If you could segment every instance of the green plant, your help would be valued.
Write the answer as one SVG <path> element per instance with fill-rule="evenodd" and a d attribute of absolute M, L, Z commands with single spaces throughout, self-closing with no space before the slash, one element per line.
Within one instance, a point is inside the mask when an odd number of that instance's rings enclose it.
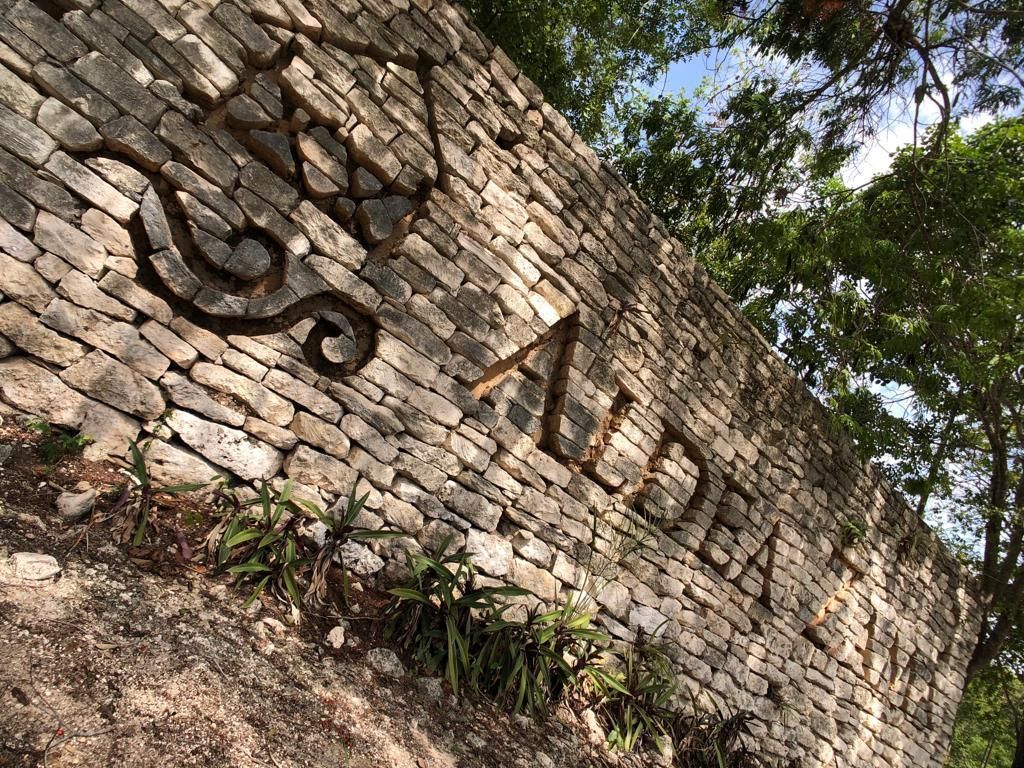
<path fill-rule="evenodd" d="M 667 740 L 671 741 L 672 725 L 677 713 L 670 707 L 678 689 L 669 662 L 662 645 L 655 642 L 641 630 L 621 654 L 621 669 L 612 679 L 618 684 L 598 689 L 601 695 L 595 707 L 599 720 L 608 733 L 608 745 L 628 753 L 648 744 L 662 750 Z"/>
<path fill-rule="evenodd" d="M 135 441 L 131 441 L 129 447 L 132 461 L 129 471 L 129 479 L 122 488 L 110 511 L 121 540 L 126 541 L 130 537 L 133 546 L 140 546 L 144 540 L 147 528 L 157 504 L 157 498 L 160 494 L 173 496 L 196 491 L 205 487 L 209 483 L 193 483 L 163 486 L 154 484 L 147 468 L 144 452 Z"/>
<path fill-rule="evenodd" d="M 479 663 L 474 654 L 480 643 L 482 624 L 477 615 L 500 617 L 504 609 L 499 604 L 500 598 L 530 594 L 525 590 L 513 587 L 476 588 L 471 556 L 468 552 L 445 553 L 451 543 L 450 535 L 430 554 L 411 553 L 407 556 L 411 576 L 405 586 L 388 590 L 392 597 L 385 613 L 387 620 L 385 636 L 394 640 L 428 670 L 434 673 L 441 672 L 456 692 L 464 679 L 481 675 L 474 667 Z"/>
<path fill-rule="evenodd" d="M 323 603 L 328 590 L 328 574 L 333 562 L 337 561 L 340 567 L 343 589 L 343 599 L 348 603 L 349 587 L 349 573 L 345 558 L 346 554 L 345 545 L 352 541 L 362 541 L 395 538 L 406 536 L 403 532 L 390 530 L 368 530 L 357 525 L 357 520 L 369 496 L 369 492 L 357 499 L 355 486 L 353 486 L 343 511 L 336 517 L 312 504 L 305 504 L 327 528 L 324 542 L 312 558 L 308 586 L 305 597 L 313 604 Z"/>
<path fill-rule="evenodd" d="M 710 711 L 701 707 L 696 696 L 691 693 L 691 714 L 677 714 L 671 726 L 671 732 L 674 756 L 674 765 L 680 768 L 765 768 L 767 763 L 741 743 L 743 735 L 749 733 L 749 727 L 755 716 L 748 712 L 729 713 L 712 700 Z"/>
<path fill-rule="evenodd" d="M 53 468 L 68 456 L 78 454 L 88 445 L 93 442 L 93 438 L 83 434 L 72 434 L 55 427 L 49 423 L 40 419 L 33 419 L 26 422 L 26 427 L 42 437 L 39 448 L 48 467 Z"/>
<path fill-rule="evenodd" d="M 844 521 L 841 526 L 841 539 L 844 547 L 855 547 L 867 537 L 869 529 L 869 524 L 863 518 L 851 517 Z"/>
<path fill-rule="evenodd" d="M 568 691 L 579 688 L 586 679 L 594 679 L 606 687 L 617 687 L 617 681 L 604 672 L 598 662 L 609 641 L 607 636 L 591 627 L 591 615 L 579 610 L 576 601 L 570 599 L 562 608 L 542 613 L 536 608 L 530 608 L 522 621 L 507 621 L 500 614 L 487 616 L 480 635 L 482 642 L 473 665 L 472 681 L 475 687 L 493 696 L 516 715 L 524 711 L 534 718 L 546 717 L 552 705 L 560 701 Z"/>
<path fill-rule="evenodd" d="M 276 596 L 291 607 L 293 614 L 301 612 L 303 600 L 298 584 L 299 574 L 308 562 L 302 555 L 302 548 L 296 530 L 302 506 L 291 498 L 293 484 L 289 479 L 279 494 L 274 493 L 266 481 L 262 481 L 258 495 L 243 501 L 235 494 L 221 491 L 218 496 L 222 503 L 230 504 L 230 509 L 207 539 L 207 549 L 215 553 L 216 567 L 236 576 L 236 586 L 248 583 L 254 585 L 244 604 L 248 608 L 269 585 Z"/>
<path fill-rule="evenodd" d="M 917 528 L 912 533 L 908 534 L 899 541 L 898 548 L 898 553 L 901 559 L 913 561 L 934 555 L 937 544 L 937 540 L 922 528 Z"/>

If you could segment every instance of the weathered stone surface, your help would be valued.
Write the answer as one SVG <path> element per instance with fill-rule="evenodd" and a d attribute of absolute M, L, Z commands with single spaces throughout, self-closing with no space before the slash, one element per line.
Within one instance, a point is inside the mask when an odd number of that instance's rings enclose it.
<path fill-rule="evenodd" d="M 59 378 L 42 367 L 21 357 L 0 360 L 0 397 L 9 404 L 23 411 L 35 414 L 54 424 L 75 428 L 81 424 L 89 409 L 89 400 L 64 384 Z"/>
<path fill-rule="evenodd" d="M 359 271 L 366 259 L 366 249 L 362 246 L 317 208 L 307 201 L 303 201 L 291 215 L 291 219 L 295 224 L 309 239 L 318 252 L 336 261 L 351 271 Z"/>
<path fill-rule="evenodd" d="M 251 140 L 250 147 L 255 155 L 261 159 L 280 176 L 289 179 L 294 176 L 296 168 L 294 159 L 288 142 L 286 138 L 277 133 L 260 130 L 252 130 L 249 134 Z"/>
<path fill-rule="evenodd" d="M 76 270 L 72 270 L 61 279 L 57 287 L 58 294 L 63 297 L 82 307 L 96 310 L 116 319 L 131 323 L 135 318 L 135 312 L 100 289 L 94 281 L 84 274 Z"/>
<path fill-rule="evenodd" d="M 27 581 L 46 581 L 56 578 L 62 570 L 58 562 L 53 556 L 45 554 L 28 552 L 17 552 L 10 556 L 8 563 L 15 578 Z"/>
<path fill-rule="evenodd" d="M 173 315 L 169 305 L 162 299 L 150 293 L 137 283 L 116 272 L 109 272 L 99 281 L 99 287 L 106 293 L 119 299 L 128 305 L 159 322 L 166 325 L 171 322 Z"/>
<path fill-rule="evenodd" d="M 235 194 L 235 199 L 249 221 L 257 227 L 268 232 L 279 245 L 291 253 L 300 257 L 306 255 L 310 249 L 309 240 L 295 227 L 278 213 L 276 209 L 259 196 L 246 189 L 238 189 Z"/>
<path fill-rule="evenodd" d="M 402 678 L 405 674 L 405 668 L 395 652 L 387 648 L 376 648 L 368 651 L 366 657 L 369 664 L 380 673 L 388 677 L 397 678 Z"/>
<path fill-rule="evenodd" d="M 398 160 L 376 136 L 365 126 L 360 124 L 350 133 L 346 145 L 348 150 L 356 161 L 371 172 L 384 184 L 389 184 L 397 177 L 402 167 Z"/>
<path fill-rule="evenodd" d="M 170 327 L 209 360 L 217 361 L 228 348 L 227 344 L 214 334 L 195 325 L 183 317 L 178 316 L 171 322 Z"/>
<path fill-rule="evenodd" d="M 245 166 L 240 172 L 240 182 L 275 207 L 283 215 L 287 216 L 299 203 L 299 195 L 292 187 L 261 163 L 253 162 Z"/>
<path fill-rule="evenodd" d="M 30 121 L 0 104 L 0 146 L 31 165 L 42 166 L 57 148 L 57 144 L 52 138 Z"/>
<path fill-rule="evenodd" d="M 305 412 L 298 412 L 289 426 L 290 430 L 300 439 L 338 459 L 343 459 L 348 455 L 350 448 L 350 442 L 347 435 L 334 425 Z"/>
<path fill-rule="evenodd" d="M 238 178 L 238 170 L 233 161 L 216 145 L 212 139 L 177 112 L 164 113 L 155 131 L 156 135 L 183 160 L 213 183 L 229 194 Z"/>
<path fill-rule="evenodd" d="M 98 91 L 85 84 L 69 70 L 55 67 L 46 62 L 39 62 L 33 69 L 32 73 L 35 80 L 40 84 L 47 94 L 59 99 L 73 108 L 97 126 L 118 118 L 118 109 Z"/>
<path fill-rule="evenodd" d="M 157 349 L 181 368 L 189 368 L 195 363 L 199 356 L 198 351 L 180 337 L 155 320 L 151 320 L 143 324 L 140 328 L 140 335 L 152 344 Z"/>
<path fill-rule="evenodd" d="M 134 215 L 138 209 L 137 205 L 83 165 L 77 162 L 62 152 L 55 152 L 47 162 L 45 167 L 78 195 L 104 211 L 123 224 L 127 223 Z"/>
<path fill-rule="evenodd" d="M 486 498 L 463 487 L 455 482 L 448 481 L 440 495 L 443 501 L 458 515 L 479 528 L 485 532 L 491 532 L 495 530 L 502 515 L 501 508 L 490 502 Z"/>
<path fill-rule="evenodd" d="M 122 411 L 96 402 L 90 404 L 85 417 L 79 427 L 80 433 L 90 438 L 91 442 L 84 448 L 82 454 L 85 459 L 92 461 L 100 461 L 109 457 L 123 457 L 127 446 L 133 441 L 137 441 L 141 428 L 141 423 L 136 419 L 129 416 Z"/>
<path fill-rule="evenodd" d="M 17 75 L 0 62 L 0 104 L 4 105 L 27 120 L 34 120 L 44 99 L 40 94 Z"/>
<path fill-rule="evenodd" d="M 75 73 L 86 83 L 108 99 L 124 114 L 132 115 L 145 125 L 152 129 L 165 109 L 161 102 L 154 97 L 114 63 L 100 53 L 92 52 L 77 60 L 72 67 Z"/>
<path fill-rule="evenodd" d="M 263 379 L 263 384 L 270 389 L 308 409 L 328 422 L 335 423 L 341 418 L 342 410 L 338 404 L 322 392 L 283 371 L 275 369 L 270 371 Z"/>
<path fill-rule="evenodd" d="M 41 316 L 42 322 L 60 332 L 77 338 L 114 356 L 134 370 L 151 379 L 158 379 L 167 370 L 169 360 L 141 337 L 137 329 L 126 323 L 111 320 L 92 310 L 82 308 L 60 299 L 53 299 Z"/>
<path fill-rule="evenodd" d="M 45 361 L 61 366 L 67 366 L 84 356 L 86 351 L 82 345 L 61 336 L 40 323 L 38 317 L 18 303 L 4 302 L 0 307 L 0 333 L 24 351 Z"/>
<path fill-rule="evenodd" d="M 54 292 L 47 282 L 30 266 L 0 251 L 0 292 L 37 312 L 42 312 L 55 296 Z"/>
<path fill-rule="evenodd" d="M 85 160 L 85 165 L 100 176 L 109 184 L 122 193 L 133 202 L 137 203 L 141 201 L 142 196 L 149 187 L 149 181 L 147 177 L 132 167 L 117 160 L 105 157 L 92 157 Z"/>
<path fill-rule="evenodd" d="M 155 135 L 131 115 L 126 115 L 101 126 L 100 131 L 109 149 L 126 155 L 139 165 L 149 171 L 158 171 L 163 164 L 171 159 L 171 152 Z"/>
<path fill-rule="evenodd" d="M 102 138 L 90 122 L 57 100 L 49 97 L 40 107 L 38 113 L 38 122 L 65 150 L 77 152 L 97 150 L 102 146 Z"/>
<path fill-rule="evenodd" d="M 57 217 L 45 211 L 41 211 L 37 218 L 34 240 L 38 246 L 59 256 L 92 278 L 98 278 L 106 260 L 107 255 L 105 248 L 94 240 Z"/>
<path fill-rule="evenodd" d="M 298 443 L 298 438 L 292 430 L 280 427 L 255 417 L 250 416 L 245 419 L 244 430 L 261 440 L 285 451 L 291 450 Z"/>
<path fill-rule="evenodd" d="M 280 471 L 283 461 L 281 452 L 248 436 L 245 432 L 203 420 L 185 411 L 175 409 L 167 416 L 166 423 L 188 445 L 215 465 L 222 467 L 247 480 L 258 480 L 272 477 Z"/>
<path fill-rule="evenodd" d="M 250 407 L 263 419 L 278 426 L 287 426 L 294 417 L 294 408 L 289 402 L 260 384 L 252 380 L 221 367 L 205 363 L 199 363 L 192 367 L 190 375 L 196 381 L 217 391 L 236 397 Z"/>
<path fill-rule="evenodd" d="M 235 6 L 228 3 L 221 3 L 211 13 L 232 35 L 236 37 L 244 48 L 252 64 L 259 67 L 264 67 L 271 64 L 280 49 L 280 44 L 272 40 L 261 27 L 256 24 L 250 16 L 244 13 Z"/>
<path fill-rule="evenodd" d="M 494 534 L 488 534 L 481 531 L 472 530 L 467 533 L 466 540 L 466 551 L 473 554 L 472 563 L 484 573 L 496 577 L 506 576 L 511 570 L 513 559 L 513 549 L 511 544 L 505 537 Z"/>
<path fill-rule="evenodd" d="M 124 364 L 97 350 L 90 353 L 61 373 L 61 379 L 71 387 L 111 406 L 145 419 L 154 419 L 159 417 L 165 409 L 165 403 L 158 388 L 148 380 Z"/>
<path fill-rule="evenodd" d="M 20 233 L 8 222 L 0 218 L 0 249 L 19 260 L 28 263 L 34 261 L 42 252 L 24 235 Z M 32 211 L 32 220 L 36 214 Z"/>
<path fill-rule="evenodd" d="M 227 407 L 213 399 L 205 390 L 182 375 L 174 372 L 168 372 L 160 379 L 160 385 L 174 404 L 230 426 L 241 427 L 246 421 L 245 414 L 237 410 Z"/>
<path fill-rule="evenodd" d="M 154 482 L 163 485 L 176 485 L 207 482 L 225 474 L 193 451 L 159 440 L 152 440 L 146 449 L 145 456 L 149 473 Z"/>
<path fill-rule="evenodd" d="M 246 238 L 238 246 L 233 249 L 223 265 L 224 269 L 242 279 L 251 279 L 261 276 L 268 272 L 271 266 L 272 259 L 266 248 L 256 240 Z"/>
<path fill-rule="evenodd" d="M 318 487 L 330 493 L 345 495 L 351 492 L 358 479 L 357 473 L 345 463 L 300 444 L 287 458 L 284 465 L 286 474 L 297 481 Z"/>
<path fill-rule="evenodd" d="M 175 162 L 168 162 L 160 167 L 161 174 L 172 184 L 179 189 L 192 195 L 219 215 L 233 227 L 240 230 L 245 224 L 245 217 L 239 207 L 218 188 L 201 177 L 183 165 Z"/>
<path fill-rule="evenodd" d="M 128 232 L 124 227 L 100 210 L 91 208 L 81 216 L 81 230 L 106 249 L 111 256 L 134 260 L 136 256 L 135 249 Z"/>
<path fill-rule="evenodd" d="M 79 492 L 66 491 L 60 494 L 56 501 L 57 510 L 63 520 L 70 523 L 78 522 L 90 514 L 94 506 L 97 495 L 96 488 L 89 488 Z"/>
<path fill-rule="evenodd" d="M 37 6 L 28 0 L 18 0 L 6 15 L 7 19 L 35 43 L 45 50 L 50 56 L 62 62 L 70 62 L 87 53 L 87 49 L 83 43 L 66 28 Z"/>

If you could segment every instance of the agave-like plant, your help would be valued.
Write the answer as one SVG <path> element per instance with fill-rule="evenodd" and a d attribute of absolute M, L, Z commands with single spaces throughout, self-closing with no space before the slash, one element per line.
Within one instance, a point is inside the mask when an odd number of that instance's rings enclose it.
<path fill-rule="evenodd" d="M 730 713 L 713 700 L 710 712 L 701 707 L 691 691 L 691 714 L 678 713 L 672 724 L 672 736 L 674 751 L 674 764 L 680 768 L 765 768 L 769 765 L 765 760 L 743 744 L 743 735 L 749 733 L 749 726 L 755 719 L 753 713 L 742 711 Z"/>
<path fill-rule="evenodd" d="M 494 696 L 515 714 L 524 712 L 536 719 L 547 717 L 552 707 L 569 692 L 579 688 L 585 679 L 596 679 L 601 685 L 616 687 L 617 681 L 603 670 L 600 661 L 610 638 L 592 627 L 590 614 L 579 610 L 575 601 L 569 600 L 561 608 L 544 612 L 534 606 L 528 609 L 524 620 L 506 620 L 501 615 L 490 617 L 481 631 L 483 641 L 475 665 L 473 682 L 479 689 Z"/>
<path fill-rule="evenodd" d="M 302 503 L 292 499 L 293 484 L 289 479 L 279 494 L 275 494 L 266 481 L 262 481 L 257 497 L 240 502 L 236 495 L 220 493 L 220 498 L 230 499 L 233 506 L 208 538 L 208 549 L 216 550 L 216 566 L 236 576 L 236 585 L 250 582 L 254 585 L 244 604 L 248 608 L 269 585 L 277 597 L 290 605 L 294 616 L 300 612 L 303 605 L 302 594 L 298 585 L 299 575 L 308 562 L 303 554 L 296 528 L 301 518 Z"/>
<path fill-rule="evenodd" d="M 197 491 L 207 486 L 210 482 L 173 485 L 158 485 L 153 482 L 148 470 L 144 452 L 135 441 L 131 441 L 129 447 L 132 460 L 128 480 L 122 488 L 110 511 L 118 536 L 122 542 L 131 539 L 132 546 L 139 546 L 143 543 L 147 529 L 156 505 L 156 497 L 161 494 L 176 495 Z"/>
<path fill-rule="evenodd" d="M 373 530 L 360 527 L 356 522 L 369 496 L 369 491 L 357 499 L 354 485 L 339 516 L 335 516 L 312 504 L 306 506 L 327 528 L 325 540 L 313 557 L 305 598 L 313 605 L 323 604 L 328 590 L 328 574 L 332 564 L 337 561 L 339 565 L 343 588 L 343 598 L 348 604 L 350 579 L 345 557 L 345 545 L 351 541 L 364 541 L 396 538 L 405 536 L 404 532 L 384 529 Z"/>
<path fill-rule="evenodd" d="M 389 590 L 392 598 L 386 610 L 386 637 L 393 639 L 429 671 L 442 673 L 456 692 L 464 680 L 473 676 L 483 623 L 480 617 L 500 615 L 503 609 L 499 603 L 501 598 L 528 595 L 528 591 L 514 587 L 485 588 L 476 586 L 470 552 L 446 553 L 451 543 L 450 535 L 430 554 L 407 554 L 411 577 L 404 586 Z"/>
<path fill-rule="evenodd" d="M 671 707 L 677 688 L 671 665 L 662 645 L 656 642 L 641 630 L 622 653 L 616 653 L 621 669 L 612 677 L 617 684 L 600 689 L 595 709 L 601 723 L 606 728 L 609 747 L 630 753 L 641 746 L 653 746 L 661 750 L 672 737 L 672 727 L 677 715 Z"/>

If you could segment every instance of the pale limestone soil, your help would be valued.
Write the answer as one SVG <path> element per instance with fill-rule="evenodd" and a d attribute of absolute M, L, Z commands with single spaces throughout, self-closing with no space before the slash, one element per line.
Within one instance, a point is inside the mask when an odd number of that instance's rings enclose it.
<path fill-rule="evenodd" d="M 0 637 L 0 766 L 324 766 L 438 768 L 489 766 L 605 766 L 613 763 L 603 749 L 587 743 L 577 731 L 557 722 L 540 726 L 496 712 L 488 703 L 457 702 L 435 682 L 409 673 L 396 680 L 379 675 L 367 662 L 363 653 L 375 644 L 373 633 L 354 628 L 341 652 L 327 647 L 320 627 L 297 630 L 272 621 L 283 617 L 272 608 L 242 611 L 240 597 L 224 583 L 181 569 L 160 575 L 139 569 L 98 531 L 65 558 L 81 529 L 64 525 L 45 501 L 50 491 L 25 472 L 21 446 L 2 469 L 0 517 Z M 9 553 L 25 550 L 53 554 L 64 568 L 56 582 L 34 583 L 16 580 L 6 565 Z"/>

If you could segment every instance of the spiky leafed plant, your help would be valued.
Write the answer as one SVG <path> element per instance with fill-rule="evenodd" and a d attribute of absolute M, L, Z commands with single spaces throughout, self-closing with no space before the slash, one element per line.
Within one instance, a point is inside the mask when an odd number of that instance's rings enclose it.
<path fill-rule="evenodd" d="M 453 539 L 449 536 L 430 554 L 408 554 L 410 578 L 404 586 L 388 590 L 393 597 L 386 610 L 386 636 L 396 641 L 430 672 L 442 672 L 456 692 L 462 681 L 472 676 L 483 623 L 478 617 L 500 615 L 503 609 L 499 604 L 500 598 L 530 594 L 525 590 L 514 587 L 483 588 L 475 585 L 471 556 L 468 552 L 446 553 Z"/>
<path fill-rule="evenodd" d="M 324 542 L 313 556 L 305 598 L 313 605 L 324 603 L 328 590 L 328 574 L 333 562 L 338 561 L 343 587 L 343 599 L 348 602 L 350 577 L 346 560 L 345 544 L 352 542 L 397 538 L 405 536 L 404 532 L 389 530 L 372 530 L 360 527 L 357 521 L 369 496 L 369 491 L 356 499 L 356 486 L 353 485 L 344 508 L 339 515 L 335 516 L 311 504 L 307 506 L 327 528 Z"/>
<path fill-rule="evenodd" d="M 202 483 L 190 483 L 175 485 L 158 485 L 154 483 L 148 470 L 144 452 L 135 441 L 131 441 L 129 447 L 132 460 L 128 480 L 122 488 L 110 510 L 118 536 L 122 542 L 130 538 L 133 546 L 139 546 L 143 543 L 149 522 L 156 504 L 156 497 L 161 494 L 176 495 L 197 491 L 207 486 L 210 482 Z"/>
<path fill-rule="evenodd" d="M 236 576 L 236 586 L 246 582 L 255 584 L 245 602 L 246 607 L 252 604 L 269 585 L 277 597 L 290 605 L 294 616 L 300 612 L 303 604 L 302 595 L 298 585 L 299 574 L 307 563 L 296 530 L 301 517 L 301 503 L 292 500 L 293 483 L 289 480 L 284 485 L 280 493 L 276 495 L 266 481 L 262 481 L 257 497 L 240 502 L 234 494 L 222 495 L 232 500 L 232 507 L 208 539 L 208 548 L 216 549 L 216 566 Z"/>
<path fill-rule="evenodd" d="M 677 691 L 675 679 L 663 646 L 641 631 L 619 656 L 621 667 L 614 678 L 619 685 L 603 691 L 595 707 L 598 717 L 608 734 L 608 743 L 612 748 L 628 752 L 643 746 L 653 746 L 661 750 L 667 741 L 671 741 L 672 725 L 677 716 L 671 705 Z"/>
<path fill-rule="evenodd" d="M 579 610 L 575 600 L 568 600 L 562 608 L 544 612 L 535 607 L 528 609 L 525 618 L 520 621 L 507 620 L 498 616 L 487 622 L 481 632 L 482 643 L 474 670 L 473 682 L 476 687 L 494 696 L 514 713 L 525 712 L 535 719 L 546 717 L 553 706 L 570 691 L 578 688 L 585 679 L 596 678 L 604 685 L 614 687 L 618 682 L 607 676 L 598 662 L 609 640 L 607 636 L 591 627 L 591 615 Z"/>

